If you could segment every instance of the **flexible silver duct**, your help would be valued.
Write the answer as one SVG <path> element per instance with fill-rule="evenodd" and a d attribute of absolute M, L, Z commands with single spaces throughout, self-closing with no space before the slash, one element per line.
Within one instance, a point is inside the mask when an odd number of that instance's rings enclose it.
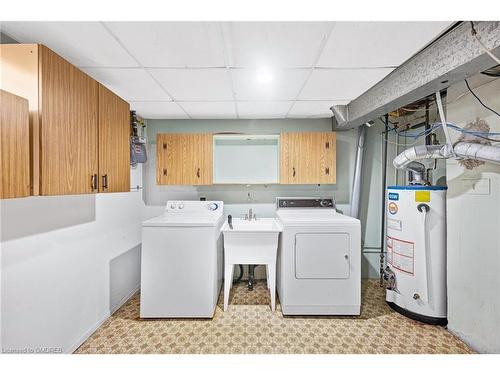
<path fill-rule="evenodd" d="M 420 145 L 411 147 L 405 150 L 395 157 L 393 164 L 395 168 L 402 169 L 407 169 L 407 166 L 412 162 L 419 160 L 432 159 L 445 158 L 449 157 L 448 148 L 446 145 Z"/>
<path fill-rule="evenodd" d="M 500 147 L 498 147 L 476 143 L 464 142 L 459 142 L 454 146 L 454 150 L 457 156 L 461 158 L 478 160 L 500 164 Z"/>
<path fill-rule="evenodd" d="M 358 139 L 356 157 L 354 173 L 352 189 L 351 194 L 351 207 L 350 216 L 357 218 L 359 218 L 360 214 L 361 193 L 362 181 L 362 171 L 364 155 L 365 146 L 366 132 L 367 125 L 364 125 L 358 128 Z"/>
<path fill-rule="evenodd" d="M 418 173 L 422 172 L 422 167 L 417 164 L 416 160 L 449 158 L 454 156 L 447 145 L 421 145 L 408 148 L 395 157 L 392 164 L 399 169 L 408 169 Z M 500 147 L 493 146 L 469 142 L 458 142 L 453 147 L 453 153 L 460 159 L 471 159 L 500 164 Z M 424 166 L 423 172 L 426 171 Z"/>

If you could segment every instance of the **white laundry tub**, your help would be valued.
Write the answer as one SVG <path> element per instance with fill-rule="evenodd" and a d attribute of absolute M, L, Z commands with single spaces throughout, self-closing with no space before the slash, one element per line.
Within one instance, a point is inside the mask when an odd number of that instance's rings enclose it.
<path fill-rule="evenodd" d="M 228 222 L 223 225 L 222 230 L 224 237 L 225 260 L 235 264 L 263 264 L 275 258 L 278 244 L 278 239 L 279 233 L 283 231 L 281 224 L 273 218 L 262 218 L 251 221 L 242 219 L 233 219 L 232 222 L 233 229 L 230 229 Z"/>
<path fill-rule="evenodd" d="M 234 264 L 245 264 L 256 265 L 261 264 L 266 266 L 267 281 L 271 296 L 271 308 L 274 312 L 275 306 L 276 262 L 279 233 L 283 231 L 280 223 L 273 218 L 262 218 L 254 220 L 232 219 L 232 230 L 227 222 L 223 225 L 222 230 L 224 237 L 224 263 L 225 267 L 224 300 L 224 310 L 227 310 L 229 299 L 229 292 L 232 284 Z"/>

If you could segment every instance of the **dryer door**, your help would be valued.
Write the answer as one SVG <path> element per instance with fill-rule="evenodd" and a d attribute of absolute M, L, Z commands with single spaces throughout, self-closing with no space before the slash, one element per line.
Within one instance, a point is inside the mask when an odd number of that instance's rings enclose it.
<path fill-rule="evenodd" d="M 348 233 L 297 233 L 295 240 L 295 277 L 298 279 L 345 279 L 349 277 L 350 263 L 350 237 Z"/>

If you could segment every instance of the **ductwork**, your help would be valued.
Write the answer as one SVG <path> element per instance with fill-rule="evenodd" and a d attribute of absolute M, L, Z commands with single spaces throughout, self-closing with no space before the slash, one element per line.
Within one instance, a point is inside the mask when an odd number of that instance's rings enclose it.
<path fill-rule="evenodd" d="M 500 164 L 500 147 L 498 147 L 476 143 L 464 142 L 459 142 L 454 146 L 454 150 L 458 158 L 471 159 Z"/>
<path fill-rule="evenodd" d="M 337 127 L 342 127 L 348 120 L 348 105 L 334 105 L 329 109 L 332 111 L 335 118 L 337 122 Z"/>
<path fill-rule="evenodd" d="M 446 158 L 450 156 L 447 145 L 420 145 L 418 146 L 414 146 L 405 150 L 395 157 L 393 164 L 395 168 L 402 169 L 408 169 L 409 164 L 418 160 Z"/>
<path fill-rule="evenodd" d="M 469 142 L 459 142 L 454 145 L 452 150 L 446 145 L 421 145 L 412 147 L 405 150 L 395 157 L 392 164 L 397 168 L 410 170 L 422 176 L 425 171 L 425 166 L 416 160 L 435 159 L 444 159 L 452 157 L 459 159 L 471 159 L 500 164 L 500 147 L 493 146 Z"/>

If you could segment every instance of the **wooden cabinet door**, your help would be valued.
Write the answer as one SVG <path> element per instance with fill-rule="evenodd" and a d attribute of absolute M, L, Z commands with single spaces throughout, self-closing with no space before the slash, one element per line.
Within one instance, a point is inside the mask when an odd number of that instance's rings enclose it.
<path fill-rule="evenodd" d="M 98 90 L 97 82 L 82 72 L 65 60 L 44 46 L 40 46 L 40 96 L 41 118 L 40 147 L 41 188 L 40 193 L 44 195 L 75 194 L 96 192 L 92 177 L 98 174 L 97 139 L 97 124 Z"/>
<path fill-rule="evenodd" d="M 0 90 L 0 164 L 1 176 L 0 187 L 0 198 L 10 198 L 25 197 L 30 195 L 30 148 L 29 125 L 29 109 L 27 100 L 3 90 Z"/>
<path fill-rule="evenodd" d="M 99 125 L 98 129 L 99 135 L 99 192 L 123 192 L 130 191 L 130 123 L 129 104 L 102 85 L 99 85 Z"/>
<path fill-rule="evenodd" d="M 162 185 L 172 185 L 181 184 L 182 176 L 183 149 L 182 134 L 157 134 L 156 154 L 157 158 L 157 184 Z"/>
<path fill-rule="evenodd" d="M 331 132 L 298 132 L 296 133 L 282 133 L 280 137 L 280 183 L 285 184 L 308 184 L 335 183 L 335 134 Z"/>
<path fill-rule="evenodd" d="M 326 132 L 324 133 L 320 133 L 320 138 L 318 141 L 317 149 L 320 150 L 319 157 L 319 163 L 320 167 L 319 174 L 319 183 L 326 184 L 336 184 L 336 134 L 333 132 Z"/>
<path fill-rule="evenodd" d="M 206 133 L 200 133 L 196 134 L 184 134 L 186 155 L 185 156 L 184 174 L 185 183 L 192 185 L 208 185 L 212 184 L 213 174 L 213 139 L 212 134 Z"/>
<path fill-rule="evenodd" d="M 212 138 L 212 134 L 157 134 L 157 183 L 161 185 L 204 185 L 212 183 L 212 158 L 213 151 Z"/>

